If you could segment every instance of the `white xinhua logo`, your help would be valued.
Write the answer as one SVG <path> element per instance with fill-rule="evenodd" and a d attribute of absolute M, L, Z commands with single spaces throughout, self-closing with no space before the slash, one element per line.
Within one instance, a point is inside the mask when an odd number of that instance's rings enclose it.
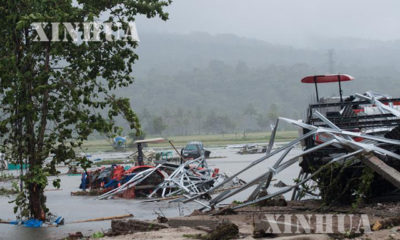
<path fill-rule="evenodd" d="M 34 41 L 39 42 L 46 42 L 50 41 L 55 42 L 63 41 L 65 42 L 69 41 L 68 36 L 72 39 L 73 42 L 96 42 L 101 41 L 100 35 L 104 32 L 105 40 L 108 41 L 114 41 L 119 40 L 128 41 L 130 40 L 135 41 L 139 41 L 139 39 L 135 22 L 131 22 L 127 23 L 126 31 L 122 30 L 121 25 L 116 25 L 113 23 L 94 22 L 72 23 L 66 22 L 62 23 L 58 22 L 47 23 L 43 22 L 35 22 L 30 25 L 35 30 L 37 35 L 34 39 Z M 51 36 L 46 35 L 46 31 L 45 30 L 47 26 L 51 27 Z M 64 29 L 61 40 L 60 37 L 60 29 Z M 116 27 L 118 31 L 113 31 Z"/>
<path fill-rule="evenodd" d="M 360 232 L 366 233 L 371 232 L 370 223 L 368 215 L 364 214 L 358 216 L 350 214 L 346 215 L 347 214 L 310 214 L 306 215 L 296 214 L 292 215 L 288 214 L 282 215 L 266 214 L 264 219 L 260 222 L 264 223 L 260 226 L 266 233 L 281 234 L 299 234 L 303 233 L 326 234 L 340 233 L 344 234 L 349 232 L 362 233 Z"/>

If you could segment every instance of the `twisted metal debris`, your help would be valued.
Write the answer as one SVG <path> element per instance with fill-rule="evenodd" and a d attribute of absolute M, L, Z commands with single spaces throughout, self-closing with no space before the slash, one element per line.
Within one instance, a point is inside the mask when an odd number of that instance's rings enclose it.
<path fill-rule="evenodd" d="M 160 189 L 162 198 L 176 195 L 189 194 L 189 195 L 198 194 L 205 191 L 209 189 L 214 182 L 217 175 L 213 175 L 214 170 L 208 168 L 207 163 L 203 156 L 196 159 L 187 161 L 179 166 L 176 170 L 165 179 L 163 183 L 156 187 L 152 194 L 147 197 L 152 198 Z"/>
<path fill-rule="evenodd" d="M 383 96 L 368 92 L 364 95 L 358 94 L 354 95 L 361 101 L 328 104 L 318 103 L 310 107 L 310 123 L 281 117 L 277 120 L 264 156 L 252 162 L 246 167 L 229 177 L 219 174 L 208 167 L 204 156 L 181 164 L 172 168 L 172 173 L 148 195 L 149 199 L 157 195 L 165 198 L 176 196 L 184 196 L 174 201 L 190 202 L 194 201 L 204 206 L 203 209 L 212 209 L 223 201 L 251 187 L 256 187 L 244 203 L 234 206 L 233 210 L 250 205 L 293 191 L 292 199 L 298 200 L 304 191 L 303 184 L 309 181 L 323 170 L 334 163 L 341 162 L 363 163 L 372 168 L 385 179 L 400 189 L 400 173 L 380 160 L 389 157 L 399 162 L 400 156 L 392 149 L 399 149 L 400 141 L 376 134 L 390 131 L 397 127 L 400 120 L 400 111 L 393 107 L 392 99 L 385 99 L 384 103 L 380 100 Z M 267 191 L 273 178 L 289 167 L 304 160 L 306 156 L 325 149 L 329 147 L 337 149 L 329 154 L 323 155 L 326 159 L 320 167 L 311 172 L 300 172 L 298 180 L 294 185 L 286 186 L 279 190 L 265 195 L 259 193 Z M 367 124 L 366 131 L 349 131 L 353 128 L 342 129 L 324 115 L 314 108 L 321 108 L 321 106 L 340 107 L 342 115 L 347 115 L 353 105 L 371 103 L 381 114 L 364 115 L 360 123 Z M 248 182 L 235 188 L 226 189 L 225 187 L 240 175 L 274 156 L 280 156 L 273 165 L 264 173 Z M 277 149 L 273 149 L 277 129 L 282 120 L 300 129 L 302 133 L 298 138 Z M 99 197 L 101 199 L 107 198 L 138 184 L 158 169 L 171 168 L 165 163 L 161 163 L 156 168 L 143 171 L 125 184 Z M 289 155 L 296 146 L 302 146 L 303 150 L 299 153 Z M 305 145 L 304 142 L 310 139 L 320 139 L 311 145 Z M 379 123 L 371 126 L 366 120 Z M 210 199 L 207 204 L 199 200 Z M 355 118 L 352 115 L 349 119 Z"/>
<path fill-rule="evenodd" d="M 183 202 L 189 202 L 197 199 L 206 194 L 210 195 L 230 181 L 234 178 L 276 155 L 281 154 L 278 161 L 263 174 L 255 178 L 239 188 L 225 191 L 217 195 L 209 201 L 207 208 L 213 208 L 219 203 L 247 189 L 256 185 L 255 189 L 244 203 L 233 207 L 233 209 L 237 209 L 263 201 L 288 192 L 294 189 L 293 196 L 294 199 L 298 199 L 299 193 L 304 190 L 300 187 L 319 173 L 325 168 L 336 162 L 361 161 L 371 162 L 368 156 L 374 155 L 382 158 L 389 157 L 400 161 L 400 155 L 394 152 L 381 147 L 382 144 L 396 146 L 397 150 L 400 145 L 400 141 L 395 139 L 391 139 L 366 133 L 343 130 L 337 126 L 322 114 L 315 110 L 312 115 L 324 123 L 324 126 L 318 126 L 307 124 L 300 120 L 294 120 L 282 117 L 278 119 L 272 132 L 270 141 L 266 155 L 254 161 L 246 167 L 208 190 L 191 197 L 187 197 Z M 273 177 L 299 161 L 306 155 L 315 152 L 328 146 L 332 146 L 339 149 L 345 149 L 346 153 L 339 153 L 331 157 L 329 161 L 310 174 L 300 173 L 299 181 L 295 185 L 287 186 L 280 190 L 265 196 L 260 196 L 259 192 L 268 188 Z M 275 136 L 280 120 L 291 124 L 303 130 L 303 135 L 281 147 L 272 151 Z M 356 94 L 360 99 L 367 100 L 376 106 L 382 114 L 389 114 L 386 119 L 393 120 L 399 120 L 400 116 L 400 112 L 392 106 L 383 104 L 375 94 L 368 92 L 366 95 Z M 379 162 L 379 166 L 374 166 L 380 169 L 374 169 L 379 174 L 394 185 L 400 188 L 400 173 L 389 166 L 385 166 L 384 162 Z M 318 137 L 324 135 L 324 142 L 304 150 L 302 152 L 291 157 L 287 157 L 294 147 L 301 144 L 305 139 Z M 354 141 L 355 138 L 362 139 L 362 141 Z M 375 157 L 373 161 L 381 161 Z"/>
<path fill-rule="evenodd" d="M 120 186 L 101 195 L 96 199 L 107 199 L 112 197 L 138 185 L 141 183 L 157 171 L 164 170 L 172 171 L 172 173 L 165 177 L 164 181 L 153 189 L 150 194 L 147 195 L 148 198 L 159 197 L 164 198 L 176 196 L 182 196 L 189 197 L 209 190 L 214 185 L 226 177 L 226 175 L 218 173 L 218 170 L 209 168 L 207 164 L 206 160 L 203 156 L 196 159 L 184 162 L 180 165 L 173 165 L 165 161 L 160 163 L 156 167 L 148 169 L 138 173 L 128 181 Z"/>

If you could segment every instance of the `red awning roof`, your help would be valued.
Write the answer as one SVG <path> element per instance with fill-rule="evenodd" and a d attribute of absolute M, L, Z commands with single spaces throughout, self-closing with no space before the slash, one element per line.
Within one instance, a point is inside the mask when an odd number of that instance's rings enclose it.
<path fill-rule="evenodd" d="M 338 75 L 324 75 L 308 76 L 302 79 L 301 82 L 304 83 L 323 83 L 338 82 L 340 77 L 340 81 L 350 81 L 354 79 L 352 76 L 345 74 L 342 74 Z"/>

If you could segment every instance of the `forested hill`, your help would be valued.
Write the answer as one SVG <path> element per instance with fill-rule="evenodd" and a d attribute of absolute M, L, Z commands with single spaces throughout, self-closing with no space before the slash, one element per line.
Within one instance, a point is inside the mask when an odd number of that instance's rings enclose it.
<path fill-rule="evenodd" d="M 233 35 L 211 35 L 204 33 L 195 33 L 186 35 L 170 34 L 150 34 L 142 33 L 140 46 L 138 50 L 139 60 L 135 66 L 135 83 L 129 88 L 118 93 L 130 97 L 134 108 L 139 114 L 145 129 L 148 133 L 181 134 L 221 132 L 239 132 L 245 130 L 265 130 L 276 114 L 294 118 L 302 118 L 308 102 L 312 100 L 314 92 L 314 86 L 301 84 L 300 79 L 307 75 L 328 73 L 331 68 L 336 73 L 347 73 L 357 78 L 353 83 L 344 83 L 345 94 L 370 90 L 387 93 L 396 96 L 400 96 L 400 83 L 398 79 L 400 68 L 400 42 L 380 42 L 354 39 L 322 40 L 316 41 L 314 49 L 299 49 L 288 46 L 275 45 L 262 41 L 238 37 Z M 321 86 L 321 95 L 337 94 L 337 87 L 334 83 Z M 329 58 L 329 49 L 333 49 L 333 56 Z"/>

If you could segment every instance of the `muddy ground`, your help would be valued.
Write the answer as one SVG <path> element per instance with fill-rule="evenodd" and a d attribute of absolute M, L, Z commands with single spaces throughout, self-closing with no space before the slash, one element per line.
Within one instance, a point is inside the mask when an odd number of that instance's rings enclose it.
<path fill-rule="evenodd" d="M 176 240 L 181 239 L 190 239 L 198 237 L 200 233 L 204 237 L 216 227 L 220 222 L 230 222 L 236 224 L 239 228 L 239 235 L 234 239 L 333 239 L 400 239 L 400 222 L 383 225 L 381 230 L 362 234 L 349 233 L 343 234 L 305 234 L 300 232 L 296 234 L 280 234 L 268 235 L 256 238 L 254 230 L 257 230 L 260 220 L 264 219 L 266 214 L 300 214 L 305 215 L 312 214 L 354 214 L 353 223 L 361 222 L 359 218 L 361 214 L 367 214 L 372 228 L 377 221 L 381 221 L 385 219 L 400 219 L 400 203 L 381 203 L 369 204 L 355 208 L 343 206 L 330 209 L 323 207 L 319 201 L 311 200 L 299 202 L 288 202 L 288 206 L 254 207 L 247 207 L 236 211 L 236 214 L 226 215 L 213 215 L 218 211 L 214 211 L 206 214 L 195 211 L 191 216 L 183 217 L 170 218 L 166 224 L 168 228 L 155 231 L 141 232 L 125 235 L 109 237 L 105 237 L 105 239 L 172 239 Z M 350 229 L 349 222 L 345 221 L 345 229 Z M 334 219 L 333 224 L 336 230 L 337 223 Z M 358 226 L 353 226 L 354 232 Z"/>

